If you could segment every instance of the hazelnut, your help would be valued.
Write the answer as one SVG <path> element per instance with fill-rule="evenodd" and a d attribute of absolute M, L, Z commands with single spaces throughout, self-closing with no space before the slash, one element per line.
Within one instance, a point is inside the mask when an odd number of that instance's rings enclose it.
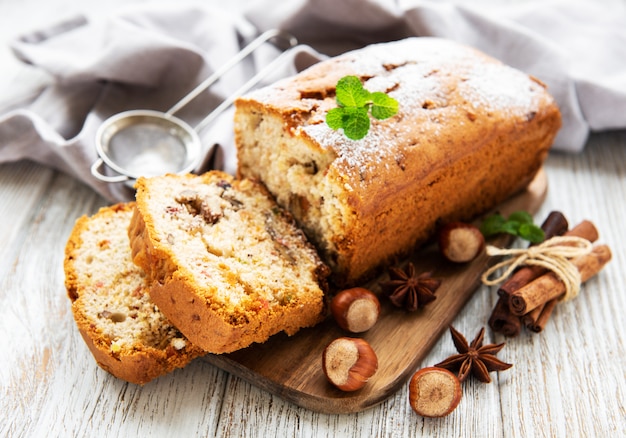
<path fill-rule="evenodd" d="M 465 263 L 473 260 L 482 252 L 485 246 L 485 240 L 483 235 L 477 227 L 471 224 L 459 222 L 453 222 L 444 226 L 440 231 L 438 237 L 439 248 L 441 253 L 447 260 L 457 263 Z"/>
<path fill-rule="evenodd" d="M 425 417 L 442 417 L 451 413 L 458 405 L 461 399 L 462 394 L 460 381 L 456 375 L 446 369 L 434 367 L 427 367 L 416 372 L 413 376 L 409 384 L 409 402 L 412 409 L 419 415 Z"/>
<path fill-rule="evenodd" d="M 380 311 L 380 303 L 376 295 L 365 288 L 357 287 L 340 291 L 332 300 L 330 306 L 331 312 L 335 320 L 340 327 L 345 330 L 354 333 L 360 333 L 368 330 L 375 325 L 378 319 Z"/>
<path fill-rule="evenodd" d="M 378 367 L 378 361 L 375 353 L 371 346 L 365 340 L 358 338 L 341 337 L 331 342 L 324 350 L 322 360 L 323 370 L 329 382 L 341 390 L 346 391 L 354 391 L 362 388 L 375 373 Z"/>

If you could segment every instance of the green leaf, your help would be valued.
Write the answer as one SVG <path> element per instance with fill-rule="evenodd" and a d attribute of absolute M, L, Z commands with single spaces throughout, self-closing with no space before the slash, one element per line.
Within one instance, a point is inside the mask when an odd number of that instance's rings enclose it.
<path fill-rule="evenodd" d="M 532 224 L 533 222 L 533 218 L 528 212 L 524 211 L 518 211 L 511 213 L 508 218 L 509 221 L 515 221 L 520 223 L 521 224 Z"/>
<path fill-rule="evenodd" d="M 339 107 L 329 110 L 326 116 L 326 123 L 332 129 L 336 130 L 342 128 L 347 137 L 354 140 L 362 139 L 368 133 L 370 126 L 369 113 L 376 119 L 383 120 L 395 115 L 398 111 L 399 102 L 382 92 L 376 92 L 372 93 L 365 89 L 357 76 L 345 76 L 338 81 L 336 88 L 336 101 Z"/>
<path fill-rule="evenodd" d="M 326 115 L 326 122 L 329 127 L 334 130 L 338 129 L 343 128 L 344 124 L 344 120 L 345 112 L 343 107 L 338 107 L 330 110 Z"/>
<path fill-rule="evenodd" d="M 380 92 L 375 92 L 370 94 L 370 98 L 372 103 L 371 112 L 373 117 L 379 120 L 383 120 L 393 116 L 398 112 L 398 101 L 384 93 Z"/>
<path fill-rule="evenodd" d="M 520 237 L 533 243 L 539 243 L 545 240 L 545 235 L 543 230 L 538 226 L 533 223 L 532 215 L 524 211 L 513 212 L 506 220 L 501 214 L 495 214 L 486 218 L 481 225 L 480 230 L 486 238 L 500 233 L 504 233 Z"/>
<path fill-rule="evenodd" d="M 498 214 L 494 214 L 486 218 L 482 223 L 480 227 L 480 230 L 485 237 L 493 236 L 494 235 L 503 232 L 503 227 L 506 220 L 502 215 Z"/>
<path fill-rule="evenodd" d="M 361 140 L 367 133 L 370 126 L 370 122 L 367 109 L 364 108 L 344 107 L 345 113 L 349 116 L 344 119 L 344 134 L 349 138 L 353 140 Z"/>
<path fill-rule="evenodd" d="M 336 88 L 336 100 L 339 106 L 348 107 L 362 107 L 366 105 L 370 97 L 369 91 L 365 90 L 359 78 L 355 76 L 345 76 L 338 81 Z"/>
<path fill-rule="evenodd" d="M 515 221 L 507 220 L 502 226 L 502 232 L 518 236 L 519 234 L 519 228 L 521 224 L 519 222 Z"/>
<path fill-rule="evenodd" d="M 543 230 L 539 227 L 533 224 L 521 224 L 518 231 L 518 235 L 524 239 L 530 242 L 535 243 L 542 243 L 545 239 L 545 234 Z"/>

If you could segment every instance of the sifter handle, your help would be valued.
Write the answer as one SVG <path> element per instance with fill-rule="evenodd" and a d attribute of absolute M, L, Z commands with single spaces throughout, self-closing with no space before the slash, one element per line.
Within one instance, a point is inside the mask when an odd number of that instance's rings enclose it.
<path fill-rule="evenodd" d="M 129 180 L 129 177 L 124 175 L 112 176 L 108 176 L 101 173 L 98 169 L 103 165 L 103 161 L 100 157 L 91 165 L 91 174 L 98 179 L 104 182 L 115 183 L 119 182 L 123 182 Z"/>
<path fill-rule="evenodd" d="M 165 113 L 172 115 L 179 111 L 185 106 L 197 97 L 204 91 L 223 76 L 229 70 L 241 61 L 264 43 L 273 38 L 279 37 L 285 39 L 290 47 L 294 47 L 297 43 L 297 39 L 293 36 L 285 32 L 278 29 L 272 29 L 263 33 L 246 46 L 232 58 L 223 65 L 211 75 L 185 96 Z"/>

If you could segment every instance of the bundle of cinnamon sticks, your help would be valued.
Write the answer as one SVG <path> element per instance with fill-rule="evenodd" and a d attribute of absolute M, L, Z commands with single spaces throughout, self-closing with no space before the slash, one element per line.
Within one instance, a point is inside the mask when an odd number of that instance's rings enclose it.
<path fill-rule="evenodd" d="M 565 293 L 565 284 L 553 273 L 542 267 L 536 266 L 523 266 L 513 273 L 498 289 L 499 298 L 488 322 L 492 330 L 511 337 L 518 336 L 523 326 L 534 332 L 541 332 L 545 327 L 556 305 Z M 555 211 L 550 213 L 542 225 L 546 240 L 559 235 L 582 237 L 590 242 L 597 241 L 599 234 L 594 224 L 586 220 L 569 230 L 569 223 L 562 213 Z M 611 251 L 607 245 L 595 245 L 590 253 L 570 260 L 578 269 L 583 283 L 598 273 L 611 260 Z"/>

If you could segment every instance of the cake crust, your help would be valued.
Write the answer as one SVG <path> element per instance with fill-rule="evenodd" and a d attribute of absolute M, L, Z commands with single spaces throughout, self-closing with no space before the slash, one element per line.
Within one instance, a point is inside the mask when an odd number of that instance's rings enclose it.
<path fill-rule="evenodd" d="M 344 286 L 362 281 L 394 258 L 412 251 L 433 235 L 438 224 L 456 220 L 470 220 L 501 202 L 526 186 L 542 165 L 560 125 L 560 112 L 541 82 L 476 50 L 450 41 L 434 38 L 411 38 L 400 41 L 370 46 L 317 64 L 297 75 L 239 98 L 236 102 L 235 137 L 238 150 L 238 176 L 261 179 L 280 204 L 291 210 L 333 271 L 333 281 Z M 325 115 L 335 105 L 335 84 L 346 74 L 359 77 L 368 91 L 382 91 L 399 100 L 399 114 L 384 121 L 373 120 L 369 133 L 363 140 L 353 141 L 326 126 Z"/>

